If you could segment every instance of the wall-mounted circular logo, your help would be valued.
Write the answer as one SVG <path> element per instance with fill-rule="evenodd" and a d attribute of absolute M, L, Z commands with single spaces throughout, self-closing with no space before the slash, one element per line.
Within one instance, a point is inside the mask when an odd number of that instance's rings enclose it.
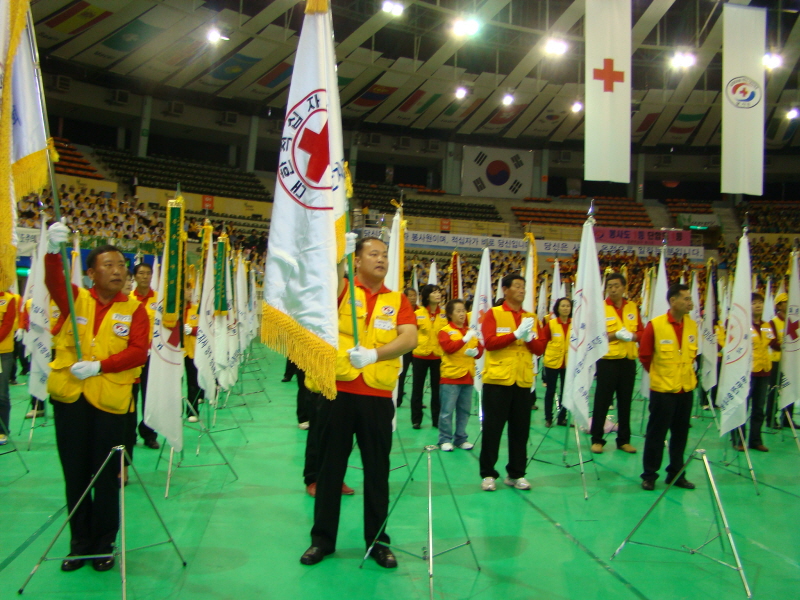
<path fill-rule="evenodd" d="M 727 98 L 732 104 L 738 108 L 751 108 L 759 104 L 763 95 L 762 87 L 754 80 L 744 76 L 732 78 L 726 85 L 725 93 Z"/>
<path fill-rule="evenodd" d="M 503 185 L 510 179 L 510 168 L 503 160 L 495 160 L 490 162 L 486 169 L 486 175 L 488 180 L 494 185 L 499 186 Z"/>

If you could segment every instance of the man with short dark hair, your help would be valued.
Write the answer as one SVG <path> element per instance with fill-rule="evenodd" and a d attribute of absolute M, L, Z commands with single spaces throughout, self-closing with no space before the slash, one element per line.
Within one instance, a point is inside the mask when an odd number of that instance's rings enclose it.
<path fill-rule="evenodd" d="M 647 427 L 643 457 L 642 489 L 654 490 L 663 456 L 664 444 L 668 430 L 670 434 L 669 449 L 670 462 L 667 468 L 667 484 L 671 483 L 683 467 L 693 401 L 693 392 L 697 384 L 694 363 L 698 348 L 698 324 L 688 316 L 693 308 L 690 288 L 683 284 L 674 284 L 668 290 L 667 297 L 670 307 L 667 313 L 656 317 L 650 321 L 643 331 L 639 346 L 639 359 L 643 366 L 650 374 L 650 415 Z M 696 486 L 687 480 L 684 473 L 673 482 L 675 486 L 693 490 Z"/>

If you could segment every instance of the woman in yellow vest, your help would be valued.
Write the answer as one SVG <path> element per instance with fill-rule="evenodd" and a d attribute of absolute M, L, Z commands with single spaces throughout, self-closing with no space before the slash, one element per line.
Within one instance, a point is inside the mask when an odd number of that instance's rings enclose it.
<path fill-rule="evenodd" d="M 565 297 L 557 300 L 553 306 L 553 313 L 558 316 L 548 320 L 542 329 L 542 338 L 547 344 L 544 355 L 544 373 L 543 378 L 546 386 L 545 403 L 545 424 L 548 428 L 552 426 L 554 398 L 559 379 L 561 383 L 559 399 L 563 398 L 564 377 L 566 369 L 567 353 L 571 329 L 572 301 Z M 558 425 L 566 426 L 566 411 L 562 405 L 559 409 L 557 421 Z"/>
<path fill-rule="evenodd" d="M 464 301 L 460 299 L 449 300 L 444 311 L 449 322 L 438 333 L 439 344 L 443 351 L 440 385 L 441 411 L 439 417 L 439 443 L 441 450 L 449 452 L 456 446 L 466 451 L 474 447 L 467 439 L 466 427 L 469 419 L 472 401 L 472 394 L 475 371 L 475 359 L 481 356 L 483 349 L 476 336 L 476 332 L 467 325 L 467 313 Z M 454 412 L 456 416 L 455 434 L 453 430 L 453 416 Z"/>
<path fill-rule="evenodd" d="M 10 292 L 0 292 L 0 365 L 2 369 L 0 373 L 0 445 L 5 445 L 8 441 L 7 435 L 10 427 L 10 391 L 9 386 L 11 382 L 10 378 L 15 364 L 14 351 L 14 342 L 15 328 L 19 306 L 18 296 Z"/>
<path fill-rule="evenodd" d="M 417 322 L 417 347 L 413 350 L 412 361 L 413 368 L 411 404 L 411 420 L 413 429 L 420 429 L 423 416 L 422 411 L 423 407 L 422 402 L 426 377 L 430 372 L 431 412 L 433 426 L 437 428 L 440 408 L 440 371 L 442 351 L 438 342 L 438 333 L 447 323 L 447 319 L 440 307 L 441 292 L 437 286 L 428 283 L 420 291 L 422 306 L 415 311 Z"/>

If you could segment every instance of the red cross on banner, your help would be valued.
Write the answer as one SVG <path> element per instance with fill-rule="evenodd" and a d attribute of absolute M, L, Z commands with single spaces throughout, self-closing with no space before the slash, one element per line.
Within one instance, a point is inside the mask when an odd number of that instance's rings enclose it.
<path fill-rule="evenodd" d="M 328 126 L 327 121 L 321 132 L 317 133 L 307 128 L 303 131 L 302 137 L 297 147 L 311 155 L 307 166 L 306 177 L 315 183 L 319 183 L 330 163 L 330 152 L 328 132 Z"/>
<path fill-rule="evenodd" d="M 614 92 L 614 83 L 617 82 L 621 83 L 624 82 L 624 71 L 614 71 L 614 60 L 606 57 L 603 61 L 603 68 L 599 69 L 595 68 L 593 71 L 593 79 L 603 81 L 603 92 Z"/>

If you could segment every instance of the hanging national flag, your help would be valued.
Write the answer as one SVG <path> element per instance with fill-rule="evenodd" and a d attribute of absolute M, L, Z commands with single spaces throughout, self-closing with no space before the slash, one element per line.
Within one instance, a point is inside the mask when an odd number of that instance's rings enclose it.
<path fill-rule="evenodd" d="M 461 262 L 460 255 L 454 250 L 451 257 L 451 269 L 450 282 L 449 299 L 464 299 Z"/>
<path fill-rule="evenodd" d="M 586 0 L 586 11 L 584 19 L 585 35 L 585 94 L 585 159 L 584 176 L 585 180 L 630 183 L 631 105 L 631 0 Z"/>
<path fill-rule="evenodd" d="M 747 418 L 746 399 L 749 393 L 753 357 L 752 352 L 751 268 L 748 236 L 744 234 L 740 237 L 736 268 L 726 330 L 726 341 L 723 350 L 723 360 L 719 378 L 717 398 L 721 413 L 720 434 L 723 435 L 744 424 Z"/>
<path fill-rule="evenodd" d="M 338 84 L 336 74 L 331 13 L 326 0 L 309 0 L 306 4 L 304 22 L 297 49 L 279 157 L 278 174 L 265 272 L 262 340 L 269 346 L 285 355 L 319 384 L 325 397 L 335 398 L 335 366 L 338 343 L 338 321 L 336 264 L 344 250 L 346 183 Z"/>
<path fill-rule="evenodd" d="M 650 317 L 651 319 L 664 314 L 669 310 L 669 303 L 667 299 L 667 293 L 670 284 L 666 267 L 666 246 L 662 246 L 660 256 L 658 269 L 655 281 L 652 288 L 652 294 L 650 302 Z M 643 369 L 640 384 L 640 392 L 643 397 L 649 398 L 650 390 L 649 372 Z"/>
<path fill-rule="evenodd" d="M 572 412 L 577 426 L 589 429 L 589 395 L 592 385 L 596 368 L 596 361 L 606 354 L 609 348 L 605 322 L 604 297 L 593 229 L 594 219 L 590 217 L 583 226 L 578 265 L 573 296 L 573 315 L 565 377 L 563 405 Z"/>
<path fill-rule="evenodd" d="M 463 146 L 462 192 L 471 196 L 484 197 L 521 199 L 530 195 L 533 181 L 533 151 L 471 146 Z"/>
<path fill-rule="evenodd" d="M 403 225 L 402 214 L 402 209 L 398 208 L 393 218 L 391 229 L 389 234 L 388 251 L 388 266 L 385 279 L 385 285 L 392 291 L 403 292 L 404 280 L 404 233 L 405 229 Z"/>
<path fill-rule="evenodd" d="M 703 389 L 707 392 L 717 385 L 718 345 L 715 316 L 716 308 L 715 295 L 711 265 L 709 263 L 706 274 L 706 295 L 701 330 L 700 352 L 702 356 L 701 377 Z"/>
<path fill-rule="evenodd" d="M 215 346 L 216 337 L 215 326 L 215 267 L 214 254 L 215 250 L 212 239 L 212 228 L 206 220 L 202 246 L 205 253 L 205 264 L 202 273 L 202 291 L 200 299 L 198 326 L 194 363 L 198 373 L 198 384 L 204 390 L 205 398 L 214 406 L 216 399 L 216 374 L 217 368 L 215 358 L 216 351 Z"/>
<path fill-rule="evenodd" d="M 480 325 L 484 316 L 492 307 L 491 269 L 490 250 L 484 247 L 478 273 L 469 325 L 477 334 L 481 340 L 482 338 L 481 329 Z M 476 359 L 476 372 L 473 385 L 475 390 L 480 394 L 482 391 L 482 373 L 484 369 L 485 352 L 480 358 Z"/>
<path fill-rule="evenodd" d="M 781 350 L 781 358 L 780 367 L 782 376 L 779 405 L 782 410 L 792 403 L 800 404 L 800 254 L 796 251 L 791 253 L 790 270 L 791 270 L 788 296 L 784 337 Z"/>
<path fill-rule="evenodd" d="M 294 65 L 286 62 L 281 62 L 256 82 L 257 84 L 269 88 L 276 88 L 281 84 L 292 76 L 293 68 Z"/>
<path fill-rule="evenodd" d="M 741 193 L 761 196 L 763 192 L 765 101 L 764 95 L 765 71 L 762 60 L 765 53 L 766 27 L 766 9 L 741 6 L 725 3 L 723 7 L 723 51 L 722 82 L 724 98 L 722 104 L 721 193 Z"/>
<path fill-rule="evenodd" d="M 428 279 L 427 284 L 438 286 L 439 284 L 438 272 L 437 268 L 437 264 L 435 260 L 432 260 L 430 266 Z"/>

